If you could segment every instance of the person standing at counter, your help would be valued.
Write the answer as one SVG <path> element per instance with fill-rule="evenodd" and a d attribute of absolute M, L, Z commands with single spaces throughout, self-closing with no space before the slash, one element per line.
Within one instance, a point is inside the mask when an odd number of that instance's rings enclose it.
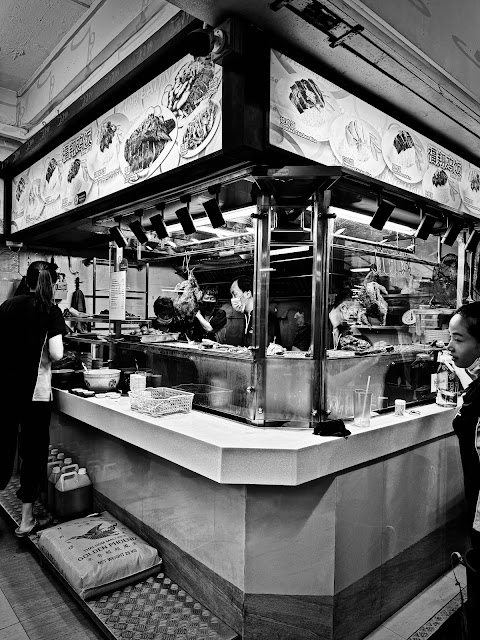
<path fill-rule="evenodd" d="M 480 511 L 479 496 L 480 486 L 479 429 L 478 425 L 480 418 L 480 302 L 476 302 L 459 307 L 449 322 L 450 341 L 447 348 L 456 367 L 466 370 L 472 380 L 463 395 L 463 403 L 453 421 L 453 428 L 458 438 L 463 471 L 466 503 L 469 526 L 473 525 L 472 542 L 476 548 L 480 550 Z"/>
<path fill-rule="evenodd" d="M 53 286 L 56 279 L 55 271 L 48 262 L 36 261 L 29 265 L 26 276 L 29 293 L 16 296 L 4 302 L 0 307 L 0 331 L 4 339 L 2 368 L 0 374 L 0 395 L 3 413 L 2 418 L 2 446 L 0 450 L 0 489 L 4 489 L 10 480 L 13 469 L 17 442 L 18 426 L 22 427 L 18 436 L 19 454 L 21 459 L 20 486 L 16 496 L 22 501 L 22 516 L 20 525 L 14 532 L 19 537 L 24 537 L 33 531 L 37 525 L 33 512 L 33 506 L 39 492 L 41 480 L 45 476 L 48 453 L 50 416 L 51 412 L 51 362 L 63 358 L 63 344 L 62 337 L 67 331 L 61 310 L 55 305 Z"/>
<path fill-rule="evenodd" d="M 246 276 L 242 276 L 232 282 L 230 289 L 232 308 L 236 311 L 244 314 L 244 322 L 242 334 L 241 345 L 248 347 L 252 345 L 253 333 L 253 309 L 254 303 L 253 292 L 253 281 L 252 277 Z"/>

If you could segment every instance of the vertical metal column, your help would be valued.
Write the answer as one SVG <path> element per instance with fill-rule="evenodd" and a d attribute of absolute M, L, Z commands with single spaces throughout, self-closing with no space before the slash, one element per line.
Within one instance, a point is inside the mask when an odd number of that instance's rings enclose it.
<path fill-rule="evenodd" d="M 257 200 L 257 213 L 254 219 L 255 241 L 254 284 L 253 334 L 252 355 L 253 353 L 252 376 L 253 398 L 250 407 L 250 417 L 254 424 L 263 425 L 265 421 L 266 375 L 266 361 L 269 291 L 270 237 L 271 204 L 269 195 L 261 194 Z"/>
<path fill-rule="evenodd" d="M 312 226 L 313 234 L 313 252 L 312 311 L 312 355 L 314 362 L 314 372 L 312 384 L 312 399 L 311 424 L 313 428 L 328 418 L 327 403 L 326 351 L 328 343 L 328 304 L 330 248 L 333 231 L 333 216 L 329 215 L 328 210 L 331 198 L 331 190 L 322 191 L 318 190 L 314 193 Z"/>
<path fill-rule="evenodd" d="M 92 315 L 95 315 L 96 311 L 96 275 L 97 263 L 97 259 L 95 256 L 93 259 L 93 267 L 92 288 Z"/>
<path fill-rule="evenodd" d="M 145 319 L 148 319 L 149 297 L 149 263 L 147 262 L 145 266 L 145 315 Z"/>

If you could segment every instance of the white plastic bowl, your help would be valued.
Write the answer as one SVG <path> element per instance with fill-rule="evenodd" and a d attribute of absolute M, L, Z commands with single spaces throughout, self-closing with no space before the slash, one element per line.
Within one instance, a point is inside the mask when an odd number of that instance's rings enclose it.
<path fill-rule="evenodd" d="M 103 392 L 114 391 L 117 387 L 120 380 L 121 370 L 117 369 L 101 368 L 100 369 L 90 370 L 83 373 L 85 385 L 87 388 L 95 392 Z"/>

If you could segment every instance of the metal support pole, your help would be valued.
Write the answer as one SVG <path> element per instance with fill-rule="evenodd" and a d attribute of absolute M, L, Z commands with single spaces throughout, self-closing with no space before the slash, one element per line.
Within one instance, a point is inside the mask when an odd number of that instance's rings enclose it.
<path fill-rule="evenodd" d="M 149 297 L 149 263 L 147 262 L 145 266 L 145 319 L 148 319 Z"/>
<path fill-rule="evenodd" d="M 320 191 L 318 189 L 314 195 L 313 210 L 313 252 L 314 258 L 313 265 L 312 298 L 312 355 L 314 362 L 314 370 L 312 390 L 312 398 L 311 425 L 314 429 L 314 433 L 321 433 L 322 427 L 327 421 L 329 413 L 327 407 L 327 362 L 326 355 L 329 337 L 329 327 L 328 308 L 329 294 L 330 252 L 333 239 L 333 223 L 335 216 L 329 213 L 331 190 Z"/>
<path fill-rule="evenodd" d="M 262 426 L 265 422 L 266 378 L 266 360 L 268 317 L 269 290 L 270 238 L 271 205 L 269 195 L 261 194 L 257 200 L 257 213 L 254 219 L 255 241 L 254 283 L 253 336 L 252 352 L 253 356 L 252 371 L 252 380 L 253 394 L 250 414 L 252 423 Z"/>

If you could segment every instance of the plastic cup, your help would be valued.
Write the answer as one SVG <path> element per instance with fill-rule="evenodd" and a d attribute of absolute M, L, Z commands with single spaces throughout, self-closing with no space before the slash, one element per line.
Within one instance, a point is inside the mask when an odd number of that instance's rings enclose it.
<path fill-rule="evenodd" d="M 147 385 L 151 387 L 161 387 L 162 385 L 162 374 L 148 374 L 147 377 Z"/>
<path fill-rule="evenodd" d="M 377 405 L 379 410 L 388 408 L 388 397 L 384 396 L 378 396 Z"/>
<path fill-rule="evenodd" d="M 370 419 L 372 399 L 372 392 L 366 392 L 363 390 L 355 390 L 354 395 L 354 425 L 361 427 L 370 427 Z"/>
<path fill-rule="evenodd" d="M 146 387 L 146 372 L 138 372 L 130 374 L 130 390 L 135 391 L 144 390 Z"/>

